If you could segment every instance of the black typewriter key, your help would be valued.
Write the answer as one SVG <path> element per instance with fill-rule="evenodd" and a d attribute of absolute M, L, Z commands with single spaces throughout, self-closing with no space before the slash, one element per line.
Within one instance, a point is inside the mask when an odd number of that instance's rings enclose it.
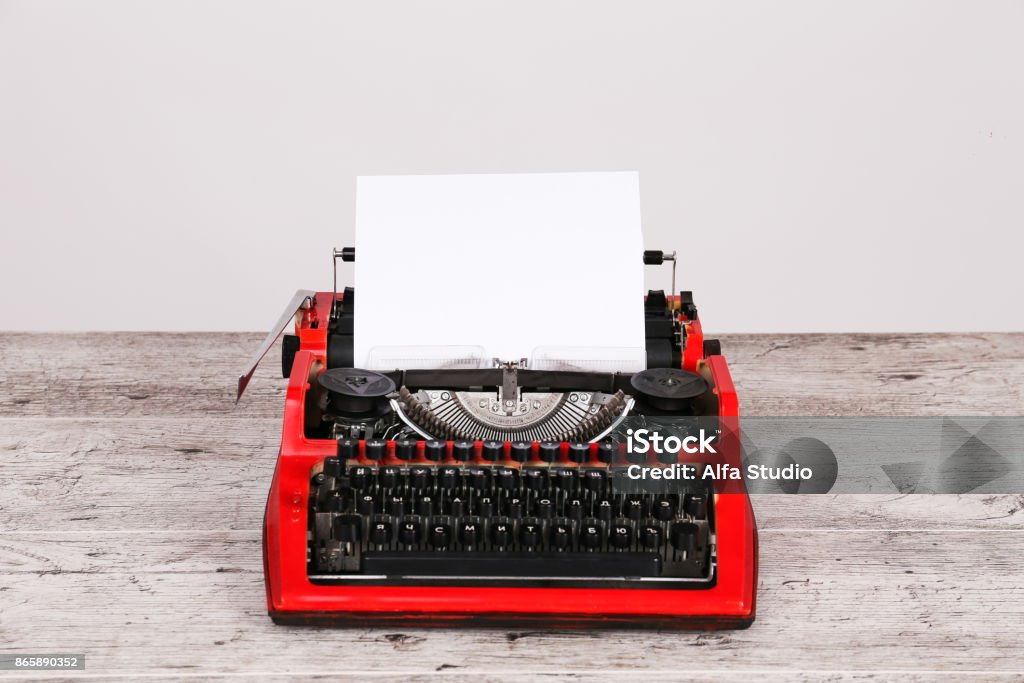
<path fill-rule="evenodd" d="M 437 474 L 437 483 L 440 488 L 445 489 L 453 489 L 458 482 L 459 476 L 459 470 L 456 468 L 450 467 L 440 468 Z"/>
<path fill-rule="evenodd" d="M 364 495 L 358 499 L 357 506 L 357 512 L 362 515 L 369 515 L 378 511 L 377 501 L 373 495 Z"/>
<path fill-rule="evenodd" d="M 623 514 L 631 520 L 637 521 L 646 516 L 646 509 L 645 500 L 639 496 L 631 496 L 624 501 Z"/>
<path fill-rule="evenodd" d="M 654 514 L 657 519 L 661 521 L 671 521 L 675 516 L 675 505 L 670 499 L 659 499 L 654 506 Z"/>
<path fill-rule="evenodd" d="M 449 501 L 448 508 L 448 512 L 451 516 L 456 517 L 464 516 L 467 512 L 467 501 L 463 497 L 455 496 Z"/>
<path fill-rule="evenodd" d="M 656 458 L 658 462 L 664 465 L 672 465 L 677 463 L 679 458 L 678 452 L 674 452 L 663 449 L 660 453 L 656 453 Z"/>
<path fill-rule="evenodd" d="M 342 461 L 358 457 L 359 445 L 358 440 L 350 438 L 340 438 L 337 442 L 337 456 Z"/>
<path fill-rule="evenodd" d="M 341 476 L 341 462 L 338 457 L 328 457 L 324 459 L 323 469 L 323 473 L 327 476 L 336 478 Z"/>
<path fill-rule="evenodd" d="M 707 496 L 703 494 L 687 494 L 684 498 L 683 508 L 685 513 L 697 519 L 704 519 L 707 514 Z"/>
<path fill-rule="evenodd" d="M 434 514 L 435 508 L 433 496 L 421 496 L 415 500 L 415 505 L 414 505 L 416 514 L 424 516 L 429 516 Z"/>
<path fill-rule="evenodd" d="M 513 461 L 522 463 L 528 461 L 532 454 L 532 444 L 529 442 L 517 441 L 510 444 L 510 456 Z"/>
<path fill-rule="evenodd" d="M 333 523 L 333 533 L 335 541 L 344 542 L 359 542 L 362 529 L 362 521 L 359 515 L 348 514 L 336 517 Z"/>
<path fill-rule="evenodd" d="M 584 488 L 588 491 L 596 495 L 602 494 L 604 490 L 606 478 L 605 473 L 599 470 L 588 470 L 583 478 Z"/>
<path fill-rule="evenodd" d="M 549 463 L 555 462 L 559 460 L 561 451 L 561 445 L 557 442 L 540 442 L 538 449 L 538 454 L 541 461 Z"/>
<path fill-rule="evenodd" d="M 583 547 L 591 549 L 595 549 L 600 547 L 602 539 L 601 529 L 595 520 L 591 519 L 584 523 L 580 530 L 580 542 Z"/>
<path fill-rule="evenodd" d="M 496 518 L 492 523 L 490 527 L 490 539 L 493 545 L 500 548 L 507 547 L 511 541 L 512 525 L 510 521 L 504 518 Z"/>
<path fill-rule="evenodd" d="M 455 460 L 462 462 L 467 462 L 473 460 L 474 450 L 474 441 L 460 440 L 452 443 L 452 453 Z"/>
<path fill-rule="evenodd" d="M 497 470 L 496 475 L 497 484 L 500 489 L 506 491 L 511 491 L 515 489 L 518 483 L 518 470 L 505 467 Z"/>
<path fill-rule="evenodd" d="M 626 460 L 630 463 L 639 465 L 645 463 L 647 460 L 647 453 L 642 453 L 634 452 L 627 449 L 625 456 Z"/>
<path fill-rule="evenodd" d="M 508 516 L 514 519 L 521 518 L 525 513 L 525 503 L 522 498 L 514 497 L 508 499 L 507 512 Z"/>
<path fill-rule="evenodd" d="M 662 532 L 660 528 L 656 526 L 648 525 L 641 530 L 641 541 L 644 547 L 648 549 L 656 549 L 660 547 L 662 542 Z"/>
<path fill-rule="evenodd" d="M 539 545 L 541 538 L 541 526 L 537 520 L 532 518 L 527 518 L 520 524 L 519 535 L 519 539 L 521 546 L 525 549 L 530 550 L 534 549 Z"/>
<path fill-rule="evenodd" d="M 557 473 L 557 482 L 559 488 L 566 492 L 571 492 L 575 490 L 578 477 L 578 470 L 571 468 L 562 468 Z"/>
<path fill-rule="evenodd" d="M 414 440 L 404 439 L 406 440 L 399 440 L 395 442 L 395 457 L 401 460 L 406 461 L 414 459 L 416 454 L 416 441 Z"/>
<path fill-rule="evenodd" d="M 387 500 L 387 512 L 396 517 L 402 517 L 407 511 L 407 504 L 405 498 L 401 496 L 393 496 Z"/>
<path fill-rule="evenodd" d="M 409 485 L 414 489 L 424 489 L 428 484 L 428 478 L 429 472 L 427 468 L 421 467 L 414 467 L 409 470 L 409 478 L 408 476 Z"/>
<path fill-rule="evenodd" d="M 607 464 L 613 463 L 617 452 L 616 446 L 607 442 L 598 443 L 597 453 L 597 457 L 600 462 Z"/>
<path fill-rule="evenodd" d="M 421 524 L 419 520 L 415 518 L 406 517 L 400 526 L 398 536 L 400 542 L 407 546 L 417 545 L 420 541 L 421 535 Z"/>
<path fill-rule="evenodd" d="M 548 498 L 542 498 L 537 501 L 536 508 L 537 516 L 543 519 L 551 518 L 554 514 L 554 504 L 552 500 Z"/>
<path fill-rule="evenodd" d="M 390 542 L 392 531 L 392 525 L 390 521 L 385 519 L 374 519 L 370 526 L 370 543 L 377 545 L 384 545 Z"/>
<path fill-rule="evenodd" d="M 446 520 L 442 521 L 436 521 L 431 525 L 429 533 L 430 545 L 437 549 L 446 549 L 450 546 L 452 539 L 452 529 L 450 524 Z"/>
<path fill-rule="evenodd" d="M 502 460 L 504 455 L 504 446 L 503 442 L 497 441 L 484 441 L 482 445 L 482 459 L 489 462 L 498 462 Z"/>
<path fill-rule="evenodd" d="M 494 506 L 493 499 L 489 497 L 483 497 L 478 499 L 477 504 L 477 511 L 480 516 L 487 518 L 493 516 L 495 508 Z"/>
<path fill-rule="evenodd" d="M 610 527 L 609 536 L 609 545 L 616 548 L 623 549 L 631 546 L 633 535 L 633 528 L 629 521 L 624 519 L 619 519 Z"/>
<path fill-rule="evenodd" d="M 584 505 L 582 501 L 578 499 L 569 500 L 566 506 L 566 514 L 572 519 L 576 521 L 581 521 L 584 515 Z"/>
<path fill-rule="evenodd" d="M 369 468 L 360 466 L 361 467 L 355 467 L 350 470 L 349 475 L 351 486 L 355 489 L 364 489 L 369 482 L 370 484 L 372 472 Z"/>
<path fill-rule="evenodd" d="M 397 467 L 385 467 L 380 469 L 378 480 L 381 487 L 387 489 L 394 488 L 398 483 L 400 471 Z"/>
<path fill-rule="evenodd" d="M 368 460 L 378 461 L 384 459 L 387 453 L 387 441 L 380 439 L 371 439 L 365 441 L 365 455 Z"/>
<path fill-rule="evenodd" d="M 525 469 L 522 473 L 525 488 L 530 491 L 537 492 L 544 490 L 546 483 L 546 472 L 539 469 Z"/>
<path fill-rule="evenodd" d="M 690 557 L 696 550 L 698 531 L 698 525 L 692 522 L 677 522 L 671 525 L 670 533 L 670 537 L 672 544 L 677 551 L 686 552 Z"/>
<path fill-rule="evenodd" d="M 602 521 L 610 521 L 613 516 L 613 506 L 610 500 L 600 500 L 597 505 L 597 517 Z"/>
<path fill-rule="evenodd" d="M 556 550 L 562 551 L 567 549 L 571 546 L 572 538 L 572 533 L 571 526 L 567 520 L 561 520 L 549 526 L 548 539 L 549 545 Z"/>
<path fill-rule="evenodd" d="M 459 539 L 464 546 L 472 547 L 477 545 L 481 541 L 482 526 L 480 520 L 473 518 L 468 518 L 459 525 Z"/>
<path fill-rule="evenodd" d="M 487 480 L 486 471 L 480 468 L 471 468 L 464 473 L 464 480 L 466 485 L 475 492 L 479 493 L 484 489 Z"/>
<path fill-rule="evenodd" d="M 314 474 L 311 478 L 311 485 L 316 486 L 322 486 L 326 482 L 327 476 L 322 472 Z"/>
<path fill-rule="evenodd" d="M 433 440 L 425 442 L 424 452 L 426 459 L 435 462 L 439 462 L 445 459 L 447 447 L 446 442 L 442 441 Z"/>
<path fill-rule="evenodd" d="M 570 461 L 580 464 L 588 462 L 590 458 L 590 443 L 570 443 L 568 452 Z"/>

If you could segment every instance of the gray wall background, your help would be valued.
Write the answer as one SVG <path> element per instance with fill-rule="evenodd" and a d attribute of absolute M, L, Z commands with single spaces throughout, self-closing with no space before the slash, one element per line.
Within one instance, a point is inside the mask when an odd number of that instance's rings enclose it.
<path fill-rule="evenodd" d="M 366 2 L 0 1 L 0 330 L 258 330 L 267 328 L 295 288 L 330 288 L 330 248 L 353 243 L 355 177 L 359 174 L 639 170 L 647 245 L 681 251 L 681 288 L 694 289 L 707 329 L 714 332 L 1024 330 L 1019 262 L 1024 240 L 1024 3 L 1014 2 L 843 1 L 636 2 L 550 1 Z M 649 272 L 651 286 L 667 286 L 668 272 Z M 495 234 L 495 249 L 515 235 Z"/>

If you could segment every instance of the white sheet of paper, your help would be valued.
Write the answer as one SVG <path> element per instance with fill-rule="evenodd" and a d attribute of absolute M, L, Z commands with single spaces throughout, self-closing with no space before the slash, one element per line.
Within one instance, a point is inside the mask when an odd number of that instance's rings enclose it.
<path fill-rule="evenodd" d="M 600 349 L 636 349 L 641 354 L 644 347 L 642 239 L 638 173 L 634 172 L 359 177 L 357 182 L 354 361 L 363 368 L 373 347 L 419 346 L 480 346 L 491 356 L 507 361 L 530 358 L 535 348 L 549 346 L 594 349 L 594 357 L 602 357 Z M 602 369 L 636 371 L 636 361 L 613 361 Z"/>

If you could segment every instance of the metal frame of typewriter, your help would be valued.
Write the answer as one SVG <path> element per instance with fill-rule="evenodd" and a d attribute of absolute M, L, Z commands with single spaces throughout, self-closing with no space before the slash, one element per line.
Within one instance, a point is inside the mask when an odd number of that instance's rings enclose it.
<path fill-rule="evenodd" d="M 745 628 L 754 621 L 757 572 L 757 534 L 752 508 L 742 482 L 715 483 L 712 576 L 688 588 L 676 581 L 667 589 L 655 581 L 623 587 L 613 581 L 596 588 L 594 583 L 526 582 L 524 586 L 483 579 L 461 582 L 417 581 L 322 581 L 310 575 L 308 560 L 310 479 L 339 448 L 335 439 L 307 438 L 306 419 L 314 407 L 310 398 L 318 375 L 326 368 L 352 361 L 341 357 L 332 337 L 351 331 L 351 320 L 346 328 L 338 327 L 334 303 L 344 304 L 344 293 L 300 291 L 239 380 L 239 397 L 251 377 L 256 364 L 294 318 L 294 335 L 286 337 L 284 367 L 288 381 L 280 452 L 268 498 L 263 529 L 263 550 L 268 611 L 275 622 L 290 624 L 381 625 L 508 625 L 555 628 L 576 627 L 645 627 L 683 629 Z M 741 468 L 738 401 L 726 362 L 713 340 L 706 345 L 697 312 L 688 293 L 664 299 L 677 324 L 669 348 L 660 350 L 675 366 L 704 376 L 717 400 L 720 454 L 726 463 Z M 394 442 L 388 442 L 388 456 L 374 465 L 411 465 L 394 457 Z M 423 463 L 423 442 L 419 442 L 415 463 Z M 364 458 L 365 442 L 360 441 L 358 458 Z M 355 253 L 334 252 L 350 261 Z M 569 444 L 562 443 L 563 460 Z"/>

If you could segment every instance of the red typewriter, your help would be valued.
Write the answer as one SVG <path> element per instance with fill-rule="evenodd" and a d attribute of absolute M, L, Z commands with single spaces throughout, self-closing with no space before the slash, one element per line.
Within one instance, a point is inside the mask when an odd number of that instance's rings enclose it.
<path fill-rule="evenodd" d="M 744 628 L 755 620 L 758 535 L 743 481 L 636 479 L 638 471 L 676 467 L 678 462 L 713 462 L 741 468 L 737 396 L 717 340 L 705 339 L 691 294 L 650 291 L 644 300 L 647 370 L 631 373 L 531 368 L 528 361 L 461 364 L 428 363 L 385 370 L 353 369 L 354 289 L 342 293 L 299 291 L 238 380 L 240 398 L 258 363 L 284 331 L 282 369 L 288 381 L 281 448 L 265 511 L 263 546 L 268 611 L 275 623 L 354 625 L 508 625 L 538 627 Z M 714 428 L 713 456 L 630 448 L 633 429 L 657 427 L 686 431 L 698 422 Z M 644 263 L 672 262 L 675 292 L 675 254 L 648 250 Z M 355 249 L 335 250 L 335 260 L 354 261 Z"/>

